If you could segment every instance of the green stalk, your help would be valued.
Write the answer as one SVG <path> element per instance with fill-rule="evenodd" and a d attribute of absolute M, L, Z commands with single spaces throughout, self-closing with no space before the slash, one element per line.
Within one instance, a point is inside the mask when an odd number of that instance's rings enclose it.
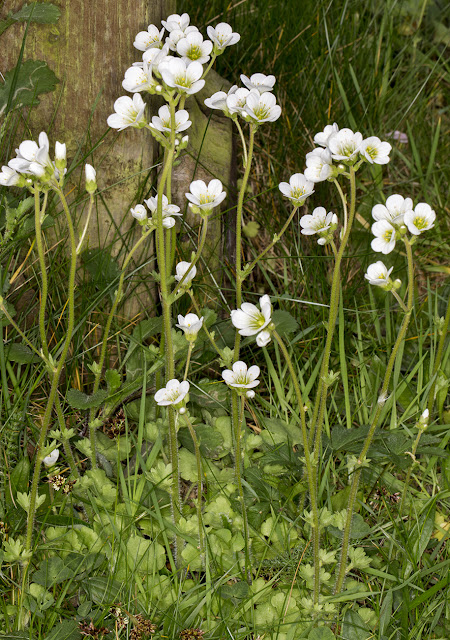
<path fill-rule="evenodd" d="M 348 217 L 348 221 L 335 261 L 335 265 L 333 273 L 331 292 L 329 316 L 327 331 L 327 335 L 321 367 L 317 392 L 314 407 L 309 438 L 309 442 L 311 447 L 315 435 L 315 459 L 318 460 L 321 437 L 321 433 L 325 408 L 328 387 L 326 383 L 326 378 L 328 374 L 328 369 L 332 343 L 339 306 L 341 275 L 340 271 L 343 255 L 347 245 L 354 219 L 356 208 L 356 187 L 355 170 L 350 166 L 350 209 Z M 346 198 L 336 180 L 337 187 L 340 194 L 345 212 L 347 211 Z"/>
<path fill-rule="evenodd" d="M 169 104 L 171 116 L 171 143 L 158 185 L 157 192 L 157 214 L 156 247 L 160 281 L 161 301 L 163 316 L 166 366 L 166 383 L 175 377 L 175 367 L 173 350 L 171 305 L 168 287 L 168 278 L 166 260 L 165 231 L 163 226 L 162 203 L 162 198 L 167 179 L 172 170 L 175 148 L 175 105 L 172 99 Z M 171 503 L 174 525 L 177 526 L 181 513 L 179 477 L 178 446 L 174 407 L 169 406 L 168 410 L 170 458 L 172 467 Z M 182 549 L 183 539 L 177 535 L 175 546 L 175 562 L 177 562 L 178 549 Z"/>
<path fill-rule="evenodd" d="M 449 333 L 450 313 L 450 298 L 449 300 L 442 328 L 437 352 L 433 367 L 432 375 L 434 378 L 429 394 L 427 407 L 430 415 L 430 421 L 435 397 L 435 392 L 437 381 L 437 374 L 442 358 L 447 337 Z"/>
<path fill-rule="evenodd" d="M 361 452 L 358 458 L 358 468 L 354 473 L 350 491 L 345 527 L 344 526 L 342 545 L 338 574 L 334 591 L 335 594 L 339 594 L 343 588 L 346 572 L 346 566 L 354 506 L 356 499 L 359 482 L 365 458 L 370 446 L 376 430 L 383 408 L 385 404 L 390 380 L 400 346 L 405 338 L 413 308 L 414 298 L 414 268 L 411 244 L 408 239 L 404 239 L 406 249 L 408 265 L 408 294 L 407 311 L 403 319 L 401 327 L 388 362 L 374 417 L 373 418 Z"/>
<path fill-rule="evenodd" d="M 192 341 L 189 341 L 188 353 L 185 368 L 183 379 L 185 381 L 187 380 L 187 376 L 188 374 L 191 356 L 194 344 Z"/>
<path fill-rule="evenodd" d="M 179 282 L 176 283 L 176 285 L 170 295 L 171 296 L 175 295 L 180 288 L 186 280 L 186 279 L 198 261 L 200 257 L 204 247 L 207 237 L 208 220 L 208 216 L 204 216 L 203 219 L 202 231 L 200 240 L 198 248 L 196 253 L 190 264 L 190 266 Z"/>
<path fill-rule="evenodd" d="M 74 316 L 75 300 L 74 295 L 77 257 L 75 235 L 71 216 L 63 192 L 57 189 L 65 213 L 69 232 L 70 248 L 70 267 L 68 289 L 68 319 L 66 335 L 60 358 L 56 367 L 53 371 L 52 380 L 49 396 L 41 427 L 40 435 L 36 450 L 37 454 L 30 491 L 30 504 L 27 516 L 27 525 L 24 549 L 25 553 L 31 551 L 36 504 L 42 461 L 41 452 L 44 446 L 52 416 L 52 412 L 58 389 L 59 379 L 66 360 L 71 342 L 74 325 Z M 19 627 L 21 626 L 23 597 L 28 569 L 31 562 L 31 558 L 23 565 L 21 604 L 19 611 Z M 40 220 L 36 231 L 37 243 L 43 249 Z M 35 199 L 35 206 L 36 218 L 39 218 L 39 199 Z"/>
<path fill-rule="evenodd" d="M 224 357 L 221 351 L 217 346 L 212 335 L 207 328 L 204 321 L 202 327 L 206 334 L 210 343 L 220 358 Z M 190 297 L 195 311 L 199 318 L 201 316 L 201 312 L 199 307 L 194 297 L 192 289 L 187 291 Z"/>
<path fill-rule="evenodd" d="M 319 519 L 317 497 L 315 483 L 315 475 L 308 442 L 308 435 L 304 405 L 303 399 L 297 375 L 293 366 L 292 360 L 286 346 L 277 332 L 273 330 L 272 334 L 279 346 L 282 352 L 289 370 L 295 391 L 299 410 L 307 476 L 311 507 L 313 518 L 312 534 L 313 540 L 314 574 L 314 591 L 313 595 L 314 603 L 318 603 L 320 595 L 320 564 L 319 560 L 320 540 Z"/>
<path fill-rule="evenodd" d="M 403 488 L 400 502 L 399 507 L 399 513 L 402 514 L 403 510 L 404 503 L 408 492 L 412 471 L 416 463 L 416 454 L 419 443 L 422 435 L 423 435 L 424 429 L 419 427 L 419 431 L 418 432 L 412 448 L 411 455 L 413 462 L 411 466 L 409 467 Z"/>
<path fill-rule="evenodd" d="M 238 199 L 236 218 L 236 309 L 240 308 L 242 301 L 242 274 L 241 270 L 242 216 L 244 199 L 250 172 L 253 153 L 255 132 L 256 129 L 254 125 L 250 125 L 250 135 L 248 151 L 248 156 L 244 174 Z M 236 332 L 234 351 L 234 360 L 239 361 L 240 334 Z"/>
<path fill-rule="evenodd" d="M 197 512 L 199 531 L 199 546 L 202 565 L 204 560 L 204 539 L 203 532 L 202 509 L 202 492 L 203 488 L 202 479 L 201 453 L 197 437 L 195 431 L 191 422 L 186 414 L 182 414 L 187 425 L 194 444 L 195 453 L 197 465 Z"/>
<path fill-rule="evenodd" d="M 118 286 L 114 301 L 107 319 L 103 334 L 102 345 L 97 369 L 94 380 L 93 393 L 97 392 L 100 384 L 101 376 L 106 354 L 108 339 L 111 326 L 114 315 L 122 296 L 123 285 L 126 269 L 133 256 L 136 251 L 146 239 L 152 230 L 147 230 L 142 235 L 129 252 L 123 264 Z M 96 428 L 94 419 L 96 410 L 91 408 L 89 418 L 89 425 L 91 452 L 91 465 L 94 470 L 97 466 L 96 457 L 96 451 L 95 434 Z"/>

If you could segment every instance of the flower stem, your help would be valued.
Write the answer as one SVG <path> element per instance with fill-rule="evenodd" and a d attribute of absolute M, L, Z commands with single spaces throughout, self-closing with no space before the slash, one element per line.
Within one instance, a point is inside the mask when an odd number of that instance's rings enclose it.
<path fill-rule="evenodd" d="M 223 356 L 222 352 L 216 344 L 212 335 L 207 328 L 204 321 L 202 327 L 206 334 L 210 343 L 221 359 Z M 196 313 L 200 318 L 201 312 L 193 294 L 193 291 L 190 289 L 188 293 L 190 297 Z"/>
<path fill-rule="evenodd" d="M 194 344 L 191 340 L 189 343 L 188 352 L 186 363 L 183 380 L 187 380 L 187 376 L 188 374 L 191 356 Z"/>
<path fill-rule="evenodd" d="M 203 250 L 206 241 L 207 235 L 208 222 L 208 218 L 206 215 L 203 219 L 202 231 L 199 245 L 194 257 L 191 262 L 189 267 L 180 280 L 176 285 L 170 295 L 175 295 L 180 288 L 181 287 L 199 259 Z"/>
<path fill-rule="evenodd" d="M 393 348 L 388 362 L 375 413 L 373 418 L 361 452 L 358 458 L 358 468 L 354 473 L 350 491 L 345 527 L 344 528 L 338 575 L 334 591 L 335 594 L 339 594 L 343 587 L 346 574 L 346 566 L 353 514 L 362 467 L 376 430 L 385 402 L 391 376 L 401 344 L 405 338 L 413 308 L 414 298 L 414 268 L 411 244 L 408 239 L 404 239 L 406 249 L 408 265 L 408 297 L 407 310 L 403 319 L 401 327 Z"/>
<path fill-rule="evenodd" d="M 273 330 L 272 335 L 277 342 L 282 352 L 289 370 L 297 398 L 298 407 L 299 411 L 307 476 L 311 507 L 313 518 L 312 534 L 313 540 L 314 574 L 314 603 L 318 603 L 320 594 L 320 564 L 319 560 L 320 540 L 319 522 L 317 498 L 315 483 L 316 474 L 314 470 L 309 447 L 304 403 L 297 375 L 293 366 L 292 360 L 288 351 L 283 341 L 277 332 Z"/>
<path fill-rule="evenodd" d="M 69 209 L 62 190 L 58 189 L 57 192 L 61 200 L 65 214 L 69 232 L 70 248 L 70 267 L 68 287 L 68 320 L 66 334 L 61 354 L 58 363 L 52 373 L 52 379 L 50 391 L 40 430 L 40 435 L 36 449 L 36 460 L 33 473 L 30 492 L 30 503 L 27 518 L 26 538 L 24 548 L 26 553 L 31 551 L 36 505 L 42 460 L 41 452 L 44 446 L 58 389 L 59 379 L 66 360 L 71 342 L 74 325 L 74 294 L 77 258 L 75 236 L 73 225 Z M 39 221 L 36 230 L 37 245 L 43 251 L 39 210 L 39 198 L 35 198 L 35 219 Z M 23 576 L 22 583 L 24 586 L 31 558 L 23 565 Z M 21 624 L 22 612 L 19 611 L 19 627 Z M 45 260 L 43 266 L 46 275 Z M 45 336 L 45 326 L 43 332 Z"/>
<path fill-rule="evenodd" d="M 241 271 L 242 239 L 242 218 L 244 198 L 249 177 L 253 153 L 255 132 L 255 127 L 250 124 L 250 135 L 248 151 L 248 156 L 244 174 L 238 199 L 236 218 L 236 308 L 240 308 L 242 301 L 242 275 Z M 240 360 L 239 359 L 240 335 L 236 332 L 234 351 L 234 361 Z"/>
<path fill-rule="evenodd" d="M 391 289 L 391 292 L 397 301 L 404 312 L 408 311 L 407 310 L 407 308 L 404 302 L 398 293 L 398 292 L 393 289 Z"/>

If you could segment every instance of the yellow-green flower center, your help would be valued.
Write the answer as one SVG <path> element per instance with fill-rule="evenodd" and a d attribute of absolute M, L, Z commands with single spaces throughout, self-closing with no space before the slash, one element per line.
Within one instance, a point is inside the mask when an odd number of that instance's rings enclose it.
<path fill-rule="evenodd" d="M 423 217 L 416 217 L 413 222 L 414 226 L 418 229 L 421 230 L 426 228 L 427 226 L 427 222 L 425 218 Z"/>
<path fill-rule="evenodd" d="M 196 60 L 202 57 L 202 53 L 201 48 L 197 45 L 191 45 L 188 50 L 187 53 L 187 57 L 192 60 Z"/>

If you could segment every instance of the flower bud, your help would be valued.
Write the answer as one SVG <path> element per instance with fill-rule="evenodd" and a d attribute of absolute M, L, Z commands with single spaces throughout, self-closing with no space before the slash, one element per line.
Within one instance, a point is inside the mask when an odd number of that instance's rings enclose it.
<path fill-rule="evenodd" d="M 55 165 L 58 170 L 62 172 L 66 167 L 67 163 L 66 156 L 66 144 L 56 141 L 55 146 Z"/>
<path fill-rule="evenodd" d="M 89 164 L 85 164 L 86 187 L 86 191 L 90 194 L 94 194 L 97 188 L 96 177 L 96 172 L 93 166 Z"/>

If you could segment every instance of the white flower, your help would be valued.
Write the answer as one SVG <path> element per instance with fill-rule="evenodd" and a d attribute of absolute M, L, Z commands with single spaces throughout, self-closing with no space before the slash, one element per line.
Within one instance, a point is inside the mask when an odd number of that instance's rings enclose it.
<path fill-rule="evenodd" d="M 54 449 L 49 455 L 43 458 L 43 463 L 47 468 L 51 467 L 55 465 L 59 457 L 60 453 L 59 449 Z"/>
<path fill-rule="evenodd" d="M 139 93 L 135 93 L 133 97 L 125 96 L 120 97 L 115 101 L 114 106 L 115 113 L 110 115 L 107 120 L 108 126 L 120 131 L 128 127 L 138 127 L 145 123 L 144 112 L 146 105 Z"/>
<path fill-rule="evenodd" d="M 224 370 L 222 373 L 222 377 L 229 386 L 239 389 L 251 389 L 257 386 L 261 382 L 257 379 L 260 373 L 259 367 L 255 365 L 250 367 L 249 370 L 245 363 L 241 361 L 238 361 L 233 364 L 232 370 Z"/>
<path fill-rule="evenodd" d="M 217 179 L 212 179 L 207 186 L 203 180 L 197 180 L 190 183 L 190 192 L 185 194 L 186 198 L 195 206 L 205 211 L 209 211 L 220 204 L 226 198 L 226 193 L 223 189 L 221 181 Z"/>
<path fill-rule="evenodd" d="M 325 207 L 318 207 L 313 210 L 312 215 L 305 215 L 300 219 L 301 233 L 305 235 L 319 234 L 318 244 L 323 245 L 332 237 L 332 233 L 338 221 L 336 214 L 331 212 L 327 213 Z"/>
<path fill-rule="evenodd" d="M 281 116 L 281 107 L 276 104 L 276 99 L 273 94 L 268 92 L 259 95 L 255 92 L 251 91 L 247 97 L 244 110 L 250 117 L 259 123 L 276 121 Z"/>
<path fill-rule="evenodd" d="M 139 32 L 136 36 L 133 44 L 135 48 L 141 51 L 145 51 L 150 48 L 161 48 L 162 44 L 162 40 L 164 33 L 164 27 L 161 31 L 155 25 L 151 24 L 146 31 Z"/>
<path fill-rule="evenodd" d="M 162 205 L 163 227 L 169 229 L 167 228 L 172 228 L 175 224 L 175 219 L 171 216 L 181 216 L 180 207 L 173 204 L 169 204 L 168 199 L 166 195 L 162 194 Z M 152 213 L 152 220 L 155 225 L 157 224 L 157 196 L 148 199 L 144 201 L 147 206 Z"/>
<path fill-rule="evenodd" d="M 389 156 L 392 146 L 387 142 L 382 142 L 376 135 L 363 140 L 359 148 L 359 152 L 366 158 L 369 163 L 373 164 L 373 163 L 382 165 L 388 163 L 390 159 Z"/>
<path fill-rule="evenodd" d="M 238 333 L 242 336 L 253 336 L 264 330 L 271 323 L 272 307 L 269 295 L 264 295 L 259 300 L 260 309 L 255 305 L 251 303 L 242 303 L 241 308 L 236 310 L 231 310 L 231 320 L 233 325 L 238 329 Z"/>
<path fill-rule="evenodd" d="M 158 111 L 158 116 L 153 116 L 151 125 L 150 126 L 162 132 L 171 132 L 171 114 L 168 105 L 163 105 Z M 175 112 L 175 133 L 179 133 L 190 127 L 192 123 L 189 119 L 189 114 L 185 109 Z"/>
<path fill-rule="evenodd" d="M 2 170 L 0 174 L 0 185 L 5 186 L 13 186 L 17 184 L 21 180 L 21 176 L 13 169 L 7 166 L 2 166 Z"/>
<path fill-rule="evenodd" d="M 207 40 L 204 41 L 200 32 L 191 32 L 181 39 L 178 42 L 176 46 L 177 53 L 181 56 L 183 61 L 188 65 L 192 62 L 196 61 L 201 64 L 206 64 L 209 60 L 213 45 L 211 41 Z"/>
<path fill-rule="evenodd" d="M 181 15 L 177 14 L 173 14 L 169 15 L 166 21 L 164 20 L 161 21 L 163 26 L 166 28 L 169 33 L 176 29 L 184 31 L 189 25 L 190 20 L 190 16 L 186 13 Z"/>
<path fill-rule="evenodd" d="M 86 164 L 85 167 L 86 187 L 86 191 L 91 194 L 94 193 L 97 187 L 96 180 L 96 172 L 93 166 L 89 164 Z"/>
<path fill-rule="evenodd" d="M 230 114 L 238 113 L 242 114 L 243 110 L 246 105 L 247 98 L 251 93 L 249 89 L 243 88 L 236 89 L 233 87 L 231 88 L 235 90 L 232 93 L 228 92 L 226 100 L 226 108 Z M 259 96 L 258 92 L 254 89 L 253 92 L 256 96 Z"/>
<path fill-rule="evenodd" d="M 147 219 L 147 212 L 144 206 L 140 204 L 138 204 L 133 208 L 129 209 L 133 217 L 139 221 L 143 221 Z"/>
<path fill-rule="evenodd" d="M 314 142 L 320 146 L 327 147 L 328 141 L 331 135 L 338 132 L 339 128 L 337 124 L 333 123 L 332 125 L 326 125 L 323 131 L 317 133 L 314 137 Z"/>
<path fill-rule="evenodd" d="M 271 340 L 271 335 L 269 331 L 265 330 L 264 330 L 257 334 L 256 338 L 256 342 L 259 347 L 264 347 L 268 345 L 266 344 L 269 344 Z"/>
<path fill-rule="evenodd" d="M 243 74 L 240 77 L 243 84 L 250 90 L 255 89 L 261 94 L 272 91 L 276 80 L 275 76 L 271 75 L 267 76 L 261 73 L 256 73 L 249 78 Z"/>
<path fill-rule="evenodd" d="M 183 285 L 187 285 L 195 276 L 197 271 L 195 265 L 191 268 L 191 262 L 182 261 L 176 265 L 176 271 L 175 280 L 179 282 L 184 278 Z M 185 279 L 184 275 L 189 271 Z"/>
<path fill-rule="evenodd" d="M 317 148 L 310 152 L 306 156 L 306 167 L 304 174 L 306 179 L 315 183 L 326 180 L 333 174 L 332 159 L 329 149 Z"/>
<path fill-rule="evenodd" d="M 397 193 L 387 198 L 385 205 L 378 204 L 373 207 L 372 211 L 372 215 L 375 221 L 386 220 L 394 225 L 403 225 L 405 214 L 413 209 L 413 202 L 411 198 L 405 198 Z"/>
<path fill-rule="evenodd" d="M 381 219 L 373 224 L 371 230 L 375 237 L 372 241 L 371 244 L 372 249 L 376 252 L 381 252 L 386 255 L 392 251 L 395 247 L 396 239 L 396 230 L 389 221 L 385 219 Z"/>
<path fill-rule="evenodd" d="M 168 55 L 169 49 L 168 45 L 164 45 L 161 49 L 152 48 L 144 52 L 142 58 L 142 63 L 133 63 L 133 66 L 142 67 L 147 74 L 148 78 L 152 78 L 152 74 L 155 73 L 159 76 L 159 65 L 164 61 L 169 60 L 174 58 Z M 153 83 L 157 81 L 153 79 Z"/>
<path fill-rule="evenodd" d="M 435 211 L 431 209 L 430 205 L 423 203 L 418 203 L 413 211 L 407 211 L 404 218 L 404 222 L 410 232 L 414 235 L 419 235 L 424 231 L 428 230 L 434 227 L 434 222 L 436 218 Z"/>
<path fill-rule="evenodd" d="M 206 187 L 206 183 L 201 180 L 195 180 L 189 185 L 190 192 L 184 194 L 189 201 L 190 202 L 197 207 L 205 211 L 209 211 L 220 204 L 226 197 L 226 191 L 223 191 L 223 187 L 221 181 L 214 178 Z"/>
<path fill-rule="evenodd" d="M 125 90 L 134 93 L 144 91 L 148 91 L 152 92 L 157 83 L 157 81 L 152 77 L 151 68 L 149 65 L 144 63 L 144 67 L 138 66 L 133 66 L 126 70 L 124 79 L 122 85 Z M 159 54 L 159 50 L 156 50 Z"/>
<path fill-rule="evenodd" d="M 359 132 L 354 133 L 351 129 L 345 128 L 329 136 L 327 145 L 331 153 L 334 160 L 343 161 L 352 161 L 358 152 L 363 139 L 362 134 Z"/>
<path fill-rule="evenodd" d="M 217 109 L 222 111 L 228 114 L 229 112 L 227 105 L 227 98 L 235 93 L 238 89 L 237 85 L 233 85 L 228 92 L 220 91 L 215 93 L 209 98 L 205 99 L 204 104 L 208 107 L 212 109 Z M 245 99 L 244 102 L 242 106 L 246 105 L 245 104 Z"/>
<path fill-rule="evenodd" d="M 172 51 L 176 51 L 176 48 L 179 41 L 190 33 L 194 32 L 198 32 L 198 28 L 194 26 L 188 26 L 184 31 L 180 29 L 175 29 L 171 31 L 169 35 L 166 39 L 166 43 Z"/>
<path fill-rule="evenodd" d="M 66 156 L 67 152 L 66 149 L 66 145 L 67 144 L 56 141 L 55 144 L 55 160 L 65 162 L 66 160 Z"/>
<path fill-rule="evenodd" d="M 8 162 L 9 167 L 20 173 L 30 174 L 38 177 L 42 177 L 47 169 L 54 173 L 54 167 L 50 159 L 49 152 L 49 142 L 47 134 L 44 132 L 39 133 L 39 144 L 31 140 L 26 140 L 21 143 L 16 151 L 17 157 Z"/>
<path fill-rule="evenodd" d="M 178 314 L 178 324 L 176 324 L 177 327 L 183 330 L 187 340 L 190 342 L 195 342 L 198 333 L 203 325 L 204 317 L 199 318 L 196 314 L 189 313 L 184 317 Z"/>
<path fill-rule="evenodd" d="M 314 188 L 313 190 L 314 183 L 306 179 L 304 175 L 300 173 L 296 173 L 291 176 L 288 183 L 285 182 L 279 183 L 279 190 L 297 206 L 302 205 L 307 197 L 314 193 Z"/>
<path fill-rule="evenodd" d="M 188 94 L 193 94 L 201 90 L 205 84 L 205 80 L 200 79 L 203 73 L 203 66 L 198 62 L 192 62 L 188 67 L 182 59 L 172 58 L 163 61 L 159 66 L 159 71 L 164 81 L 169 87 L 176 88 L 181 92 Z"/>
<path fill-rule="evenodd" d="M 168 381 L 165 387 L 157 391 L 154 397 L 157 404 L 160 406 L 179 405 L 185 398 L 189 391 L 189 382 L 185 381 L 179 382 L 176 378 Z"/>
<path fill-rule="evenodd" d="M 388 270 L 382 261 L 378 261 L 368 266 L 365 276 L 369 283 L 376 286 L 385 287 L 390 285 L 391 280 L 389 276 L 393 269 L 393 266 Z"/>
<path fill-rule="evenodd" d="M 219 23 L 214 29 L 211 25 L 207 27 L 207 34 L 210 39 L 216 46 L 219 51 L 223 51 L 225 47 L 233 45 L 237 43 L 240 39 L 240 34 L 233 32 L 231 26 L 228 24 L 223 22 Z"/>

